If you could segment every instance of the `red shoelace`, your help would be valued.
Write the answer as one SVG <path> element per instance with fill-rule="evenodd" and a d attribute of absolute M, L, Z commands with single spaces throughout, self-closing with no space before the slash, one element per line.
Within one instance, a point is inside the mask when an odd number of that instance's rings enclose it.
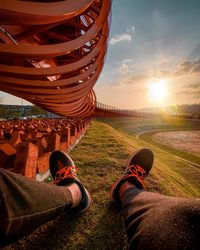
<path fill-rule="evenodd" d="M 127 173 L 128 176 L 132 176 L 136 178 L 142 185 L 143 187 L 145 186 L 144 181 L 144 180 L 146 176 L 146 172 L 143 168 L 138 165 L 132 165 L 130 166 L 129 167 Z"/>
<path fill-rule="evenodd" d="M 55 184 L 68 177 L 70 177 L 77 178 L 76 173 L 78 172 L 78 168 L 75 166 L 68 166 L 70 167 L 65 167 L 61 169 L 57 172 L 55 176 L 55 180 L 54 182 Z"/>

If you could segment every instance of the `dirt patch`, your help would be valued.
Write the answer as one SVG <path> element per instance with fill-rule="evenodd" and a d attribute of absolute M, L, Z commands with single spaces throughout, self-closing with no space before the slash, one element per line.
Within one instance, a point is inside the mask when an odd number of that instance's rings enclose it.
<path fill-rule="evenodd" d="M 191 153 L 195 155 L 200 156 L 200 131 L 176 131 L 174 132 L 160 132 L 153 135 L 152 138 L 155 141 L 167 146 L 174 148 L 174 149 L 182 151 Z"/>

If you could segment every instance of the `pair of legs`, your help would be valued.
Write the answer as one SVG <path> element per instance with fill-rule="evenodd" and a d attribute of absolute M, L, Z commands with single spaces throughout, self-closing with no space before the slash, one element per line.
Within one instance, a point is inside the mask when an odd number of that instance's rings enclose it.
<path fill-rule="evenodd" d="M 144 183 L 144 179 L 150 170 L 153 162 L 152 154 L 148 149 L 143 149 L 133 155 L 127 167 L 123 176 L 118 179 L 111 189 L 111 196 L 123 215 L 128 236 L 130 249 L 199 249 L 200 245 L 200 199 L 185 199 L 170 197 L 144 191 L 143 187 Z M 87 210 L 91 203 L 90 195 L 86 189 L 76 176 L 76 168 L 70 157 L 60 151 L 54 151 L 50 158 L 50 169 L 56 185 L 36 182 L 19 175 L 0 169 L 0 241 L 2 246 L 21 237 L 30 233 L 43 224 L 56 217 L 64 210 L 74 209 L 78 212 L 83 212 Z"/>

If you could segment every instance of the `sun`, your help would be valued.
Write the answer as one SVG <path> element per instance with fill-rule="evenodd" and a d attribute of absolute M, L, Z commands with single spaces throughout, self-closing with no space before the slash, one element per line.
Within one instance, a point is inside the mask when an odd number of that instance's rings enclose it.
<path fill-rule="evenodd" d="M 165 99 L 168 93 L 167 86 L 167 80 L 165 79 L 155 79 L 157 80 L 152 80 L 148 82 L 147 87 L 148 91 L 148 95 L 149 99 L 153 102 L 162 103 Z"/>

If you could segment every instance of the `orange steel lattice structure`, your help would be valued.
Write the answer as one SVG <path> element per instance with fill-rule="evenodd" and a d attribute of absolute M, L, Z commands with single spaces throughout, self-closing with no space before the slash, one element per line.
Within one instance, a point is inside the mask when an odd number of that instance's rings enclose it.
<path fill-rule="evenodd" d="M 96 106 L 96 98 L 93 89 L 93 87 L 99 76 L 103 67 L 107 46 L 107 42 L 109 31 L 109 16 L 111 8 L 111 0 L 31 0 L 33 1 L 26 0 L 22 1 L 18 0 L 0 0 L 0 90 L 22 98 L 53 113 L 69 117 L 86 117 L 92 114 Z"/>

